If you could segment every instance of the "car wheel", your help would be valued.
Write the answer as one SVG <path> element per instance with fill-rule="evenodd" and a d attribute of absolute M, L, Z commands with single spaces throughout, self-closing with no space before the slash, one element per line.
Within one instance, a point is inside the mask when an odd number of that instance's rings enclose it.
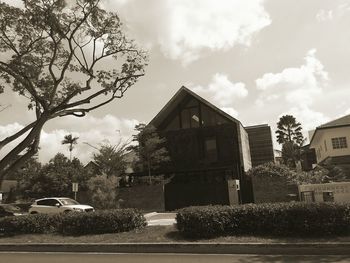
<path fill-rule="evenodd" d="M 66 210 L 62 213 L 66 214 L 71 212 L 71 210 Z"/>
<path fill-rule="evenodd" d="M 30 212 L 30 214 L 37 214 L 39 213 L 35 211 L 31 211 L 33 212 Z"/>

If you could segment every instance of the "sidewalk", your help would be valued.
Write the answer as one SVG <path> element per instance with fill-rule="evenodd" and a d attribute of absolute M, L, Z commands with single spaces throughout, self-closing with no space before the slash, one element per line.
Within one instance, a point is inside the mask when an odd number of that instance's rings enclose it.
<path fill-rule="evenodd" d="M 148 226 L 167 225 L 172 225 L 176 223 L 175 217 L 176 215 L 176 213 L 161 213 L 153 212 L 144 215 L 147 221 Z"/>

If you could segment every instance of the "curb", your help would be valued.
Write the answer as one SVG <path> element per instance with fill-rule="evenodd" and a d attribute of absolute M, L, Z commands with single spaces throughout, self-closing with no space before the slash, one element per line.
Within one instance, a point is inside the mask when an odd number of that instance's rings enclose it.
<path fill-rule="evenodd" d="M 350 255 L 350 242 L 345 243 L 273 243 L 269 244 L 261 243 L 107 243 L 68 243 L 63 244 L 55 243 L 48 243 L 44 244 L 40 243 L 22 244 L 0 244 L 0 252 L 68 252 L 113 253 L 179 253 L 202 254 L 249 254 L 272 255 Z"/>

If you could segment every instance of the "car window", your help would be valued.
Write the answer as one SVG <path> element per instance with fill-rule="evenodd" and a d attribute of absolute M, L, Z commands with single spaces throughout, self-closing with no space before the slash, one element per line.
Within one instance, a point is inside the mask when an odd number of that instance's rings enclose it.
<path fill-rule="evenodd" d="M 58 203 L 60 203 L 55 199 L 47 199 L 43 200 L 37 201 L 37 205 L 50 206 L 54 206 Z"/>
<path fill-rule="evenodd" d="M 77 205 L 80 204 L 76 201 L 72 199 L 68 199 L 68 198 L 66 199 L 59 199 L 62 204 L 65 205 Z"/>

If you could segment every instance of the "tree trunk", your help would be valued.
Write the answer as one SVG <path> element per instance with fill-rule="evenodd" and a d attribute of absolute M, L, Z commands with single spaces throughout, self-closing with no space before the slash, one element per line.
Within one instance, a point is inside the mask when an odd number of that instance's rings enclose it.
<path fill-rule="evenodd" d="M 8 173 L 15 171 L 18 167 L 19 163 L 21 164 L 24 162 L 36 153 L 35 149 L 28 150 L 28 152 L 21 157 L 25 158 L 18 158 L 20 153 L 32 145 L 32 143 L 36 141 L 37 136 L 40 136 L 41 131 L 44 125 L 49 118 L 41 116 L 38 120 L 25 139 L 9 152 L 5 157 L 1 159 L 0 164 L 0 185 Z M 17 160 L 20 161 L 21 162 L 17 162 Z"/>

